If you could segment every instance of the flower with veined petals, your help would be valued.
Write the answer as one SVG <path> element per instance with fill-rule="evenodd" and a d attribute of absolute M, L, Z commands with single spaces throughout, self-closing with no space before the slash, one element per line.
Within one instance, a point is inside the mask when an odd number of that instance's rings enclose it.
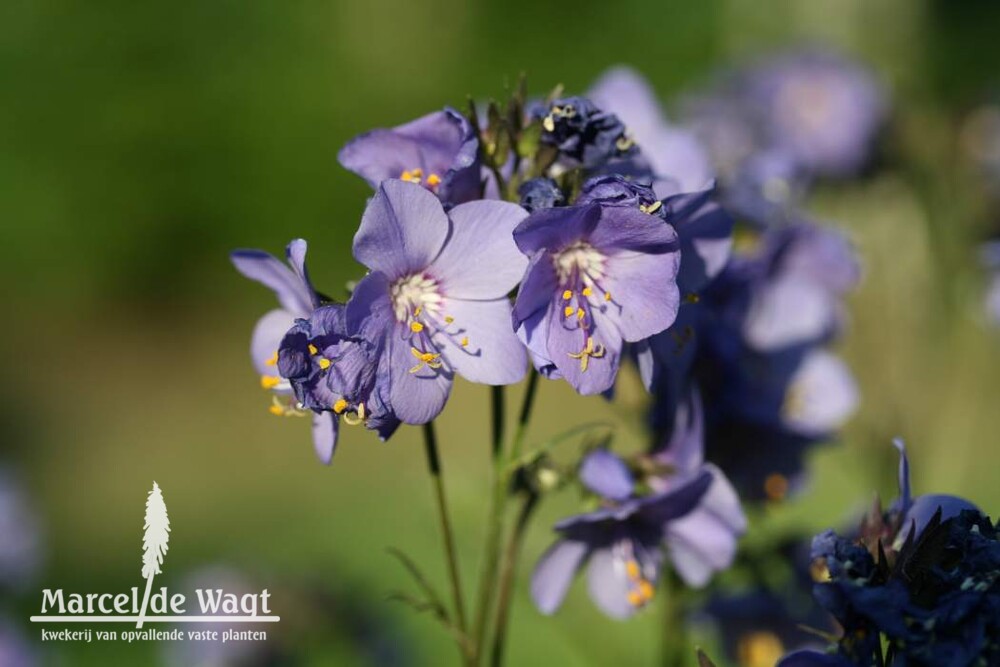
<path fill-rule="evenodd" d="M 511 306 L 507 295 L 522 276 L 526 262 L 515 246 L 510 233 L 528 214 L 516 204 L 487 200 L 464 203 L 445 213 L 440 202 L 423 187 L 398 180 L 384 181 L 367 207 L 354 240 L 354 257 L 372 271 L 358 285 L 345 311 L 348 330 L 367 328 L 369 341 L 382 336 L 388 384 L 387 398 L 395 415 L 406 424 L 421 424 L 430 421 L 443 409 L 456 373 L 471 381 L 496 385 L 517 383 L 527 372 L 527 354 L 510 327 Z"/>
<path fill-rule="evenodd" d="M 545 614 L 552 614 L 559 608 L 577 571 L 587 562 L 590 596 L 600 609 L 611 618 L 623 619 L 632 615 L 652 599 L 663 559 L 662 547 L 667 526 L 692 511 L 711 484 L 711 474 L 703 472 L 668 491 L 639 497 L 633 493 L 634 479 L 622 460 L 606 450 L 595 450 L 584 459 L 580 468 L 580 481 L 601 499 L 603 506 L 594 511 L 565 519 L 554 526 L 561 538 L 539 559 L 532 576 L 531 593 L 536 606 Z"/>
<path fill-rule="evenodd" d="M 231 260 L 238 271 L 248 278 L 264 285 L 274 292 L 281 306 L 265 314 L 255 326 L 251 341 L 251 358 L 260 377 L 261 386 L 274 394 L 270 408 L 271 414 L 301 416 L 307 414 L 300 406 L 288 399 L 293 393 L 292 386 L 278 372 L 278 350 L 282 339 L 298 318 L 308 318 L 321 304 L 322 300 L 311 284 L 305 264 L 307 245 L 303 239 L 295 239 L 286 248 L 288 267 L 268 253 L 258 250 L 238 250 L 231 253 Z M 337 436 L 337 424 L 329 413 L 314 413 L 312 430 L 315 450 L 322 463 L 330 463 Z"/>
<path fill-rule="evenodd" d="M 374 188 L 387 179 L 400 179 L 421 185 L 438 196 L 445 205 L 449 206 L 480 198 L 482 189 L 479 156 L 479 144 L 477 132 L 467 118 L 452 108 L 446 108 L 391 129 L 376 129 L 356 137 L 341 149 L 338 159 L 342 166 L 362 177 Z"/>
<path fill-rule="evenodd" d="M 679 243 L 675 230 L 659 218 L 629 207 L 592 204 L 535 211 L 513 233 L 518 247 L 531 258 L 514 307 L 514 327 L 531 352 L 536 367 L 549 378 L 565 378 L 581 394 L 603 393 L 614 384 L 623 343 L 642 340 L 672 325 L 680 302 L 676 279 L 680 262 Z"/>

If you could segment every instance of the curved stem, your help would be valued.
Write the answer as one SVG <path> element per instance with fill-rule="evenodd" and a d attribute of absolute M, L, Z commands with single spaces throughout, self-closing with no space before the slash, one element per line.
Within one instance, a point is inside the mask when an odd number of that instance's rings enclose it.
<path fill-rule="evenodd" d="M 455 544 L 447 507 L 447 502 L 442 477 L 436 437 L 432 421 L 423 426 L 426 460 L 432 479 L 448 568 L 453 599 L 455 624 L 462 637 L 466 635 L 466 624 L 462 590 Z M 468 663 L 470 656 L 468 647 L 459 645 L 465 659 Z"/>
<path fill-rule="evenodd" d="M 498 667 L 502 664 L 505 641 L 510 612 L 510 607 L 518 560 L 525 530 L 540 498 L 537 493 L 530 493 L 523 504 L 514 529 L 509 538 L 504 553 L 499 585 L 499 595 L 491 655 L 491 667 Z"/>

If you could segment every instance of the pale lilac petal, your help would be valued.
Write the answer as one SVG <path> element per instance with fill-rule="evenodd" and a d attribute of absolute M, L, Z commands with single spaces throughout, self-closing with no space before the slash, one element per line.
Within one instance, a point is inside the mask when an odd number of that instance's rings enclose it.
<path fill-rule="evenodd" d="M 823 286 L 790 274 L 755 291 L 743 328 L 743 333 L 749 345 L 759 351 L 769 351 L 816 340 L 826 336 L 836 325 L 840 312 L 839 298 Z"/>
<path fill-rule="evenodd" d="M 540 311 L 547 311 L 559 287 L 558 278 L 551 255 L 543 251 L 539 251 L 533 255 L 525 272 L 515 303 L 512 314 L 512 322 L 515 329 L 520 328 L 522 323 L 530 317 Z"/>
<path fill-rule="evenodd" d="M 433 262 L 441 250 L 449 233 L 449 222 L 440 202 L 434 195 L 421 186 L 398 180 L 387 180 L 381 184 L 365 210 L 359 229 L 354 238 L 354 257 L 368 268 L 382 272 L 391 280 L 422 271 Z"/>
<path fill-rule="evenodd" d="M 448 215 L 451 221 L 451 235 L 441 253 L 428 269 L 428 273 L 439 281 L 445 294 L 458 299 L 495 299 L 505 296 L 515 287 L 523 275 L 528 262 L 526 257 L 520 252 L 513 240 L 513 229 L 527 217 L 527 212 L 518 205 L 507 202 L 482 200 L 462 204 L 452 209 Z"/>
<path fill-rule="evenodd" d="M 654 254 L 673 254 L 679 256 L 680 241 L 674 228 L 655 216 L 649 215 L 635 208 L 619 206 L 608 206 L 603 208 L 598 219 L 585 239 L 596 248 L 606 254 L 613 254 L 625 251 L 635 251 Z M 547 209 L 557 211 L 561 209 Z"/>
<path fill-rule="evenodd" d="M 613 547 L 598 549 L 591 554 L 588 565 L 587 578 L 590 597 L 601 611 L 612 618 L 620 620 L 630 618 L 638 609 L 629 602 L 629 593 L 633 585 L 628 578 L 624 559 L 616 556 Z"/>
<path fill-rule="evenodd" d="M 237 270 L 246 277 L 262 284 L 273 291 L 283 308 L 297 317 L 308 317 L 313 308 L 312 296 L 307 287 L 296 275 L 296 274 L 279 260 L 268 253 L 258 250 L 238 250 L 231 253 L 231 260 Z"/>
<path fill-rule="evenodd" d="M 639 144 L 644 156 L 647 152 L 646 143 L 660 128 L 664 123 L 661 106 L 648 81 L 634 69 L 626 66 L 617 66 L 607 70 L 590 89 L 586 97 L 603 110 L 613 113 L 625 124 L 629 135 Z"/>
<path fill-rule="evenodd" d="M 505 297 L 490 301 L 471 301 L 456 299 L 447 299 L 443 304 L 446 314 L 454 320 L 450 324 L 440 323 L 443 329 L 433 336 L 434 343 L 439 347 L 451 368 L 469 381 L 493 385 L 504 385 L 516 383 L 523 379 L 527 371 L 527 355 L 524 347 L 511 327 L 511 308 L 509 300 Z"/>
<path fill-rule="evenodd" d="M 597 449 L 587 455 L 580 465 L 579 474 L 580 481 L 593 492 L 611 500 L 621 501 L 631 496 L 634 486 L 634 478 L 622 459 L 605 449 Z"/>
<path fill-rule="evenodd" d="M 606 315 L 617 327 L 622 338 L 628 342 L 640 341 L 667 329 L 675 321 L 680 303 L 680 294 L 675 280 L 680 262 L 680 254 L 676 252 L 661 254 L 642 254 L 629 252 L 608 257 L 606 264 L 606 275 L 601 281 L 601 287 L 609 292 L 612 297 Z M 670 227 L 660 222 L 663 227 Z"/>
<path fill-rule="evenodd" d="M 590 331 L 580 328 L 574 316 L 564 317 L 562 301 L 553 300 L 546 317 L 547 326 L 546 351 L 561 374 L 579 393 L 585 395 L 600 394 L 613 386 L 618 368 L 622 341 L 616 325 L 596 309 L 590 311 L 594 321 Z M 546 335 L 544 330 L 535 335 Z M 588 351 L 588 336 L 591 340 Z M 582 356 L 586 358 L 586 365 Z"/>
<path fill-rule="evenodd" d="M 642 154 L 649 162 L 657 178 L 653 185 L 656 195 L 661 198 L 684 192 L 700 191 L 712 183 L 715 176 L 707 151 L 694 133 L 688 130 L 664 124 L 650 137 L 639 143 Z"/>
<path fill-rule="evenodd" d="M 419 141 L 388 129 L 376 129 L 355 138 L 342 148 L 338 155 L 338 160 L 343 167 L 359 175 L 367 181 L 371 187 L 376 188 L 385 180 L 400 177 L 404 171 L 416 168 L 425 169 Z"/>
<path fill-rule="evenodd" d="M 436 370 L 426 366 L 415 372 L 409 372 L 420 363 L 411 353 L 411 345 L 394 334 L 390 334 L 389 347 L 389 357 L 390 389 L 389 402 L 393 410 L 402 422 L 409 424 L 424 424 L 430 422 L 442 411 L 450 393 L 452 382 L 451 373 L 444 367 Z"/>
<path fill-rule="evenodd" d="M 286 249 L 286 255 L 288 263 L 298 278 L 301 284 L 305 286 L 306 290 L 310 297 L 313 308 L 320 307 L 320 301 L 313 287 L 307 271 L 306 264 L 307 242 L 303 239 L 295 239 L 289 243 Z"/>
<path fill-rule="evenodd" d="M 282 339 L 293 325 L 296 319 L 287 310 L 276 309 L 270 311 L 260 318 L 254 328 L 251 338 L 250 352 L 254 367 L 259 375 L 278 376 L 276 364 L 269 365 L 265 363 L 276 354 Z"/>
<path fill-rule="evenodd" d="M 348 335 L 359 336 L 369 340 L 373 340 L 382 336 L 390 324 L 395 321 L 389 291 L 389 283 L 385 275 L 379 272 L 372 272 L 359 281 L 345 307 L 345 324 Z"/>
<path fill-rule="evenodd" d="M 556 252 L 573 243 L 588 237 L 597 224 L 602 215 L 601 206 L 597 204 L 543 209 L 533 213 L 514 229 L 514 240 L 523 253 L 530 256 L 542 249 Z"/>
<path fill-rule="evenodd" d="M 332 412 L 323 412 L 313 415 L 312 432 L 315 451 L 321 463 L 330 465 L 337 444 L 339 420 Z"/>
<path fill-rule="evenodd" d="M 569 540 L 560 540 L 549 548 L 536 565 L 531 578 L 531 596 L 538 610 L 545 615 L 551 615 L 559 608 L 577 571 L 587 556 L 589 548 L 584 542 Z"/>
<path fill-rule="evenodd" d="M 783 421 L 787 427 L 803 435 L 820 436 L 837 430 L 855 410 L 858 402 L 857 386 L 846 364 L 835 355 L 819 348 L 807 354 L 789 383 L 782 411 Z"/>
<path fill-rule="evenodd" d="M 704 459 L 704 418 L 700 393 L 696 388 L 692 388 L 684 399 L 679 402 L 675 414 L 671 436 L 664 449 L 655 454 L 658 461 L 669 465 L 681 474 L 692 473 L 701 467 Z"/>

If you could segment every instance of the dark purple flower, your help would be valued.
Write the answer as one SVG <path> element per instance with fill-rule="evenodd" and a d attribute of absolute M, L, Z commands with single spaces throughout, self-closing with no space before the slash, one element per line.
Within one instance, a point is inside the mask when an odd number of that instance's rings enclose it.
<path fill-rule="evenodd" d="M 634 495 L 634 480 L 622 460 L 605 450 L 595 450 L 581 464 L 580 477 L 585 486 L 602 499 L 602 507 L 592 512 L 571 517 L 556 524 L 555 529 L 562 536 L 540 559 L 532 575 L 531 590 L 533 600 L 543 614 L 552 614 L 559 608 L 577 571 L 588 563 L 588 584 L 591 598 L 604 613 L 613 618 L 628 618 L 652 599 L 663 558 L 662 547 L 669 526 L 694 508 L 711 484 L 711 474 L 704 472 L 669 491 L 640 497 Z"/>
<path fill-rule="evenodd" d="M 608 390 L 614 383 L 624 342 L 640 341 L 669 327 L 676 317 L 679 301 L 676 279 L 680 261 L 676 231 L 660 219 L 629 207 L 588 205 L 541 210 L 530 215 L 513 233 L 519 249 L 531 258 L 514 307 L 513 322 L 519 336 L 527 344 L 536 367 L 550 378 L 565 378 L 581 394 L 596 394 Z"/>
<path fill-rule="evenodd" d="M 307 414 L 301 406 L 288 400 L 293 393 L 291 385 L 278 373 L 278 350 L 282 339 L 298 318 L 308 318 L 323 301 L 311 284 L 305 264 L 307 245 L 303 239 L 295 239 L 288 245 L 286 253 L 289 267 L 268 253 L 258 250 L 238 250 L 231 253 L 231 259 L 237 270 L 245 276 L 271 289 L 282 306 L 265 314 L 256 324 L 251 341 L 251 358 L 260 377 L 261 387 L 273 393 L 270 413 L 281 416 L 299 416 Z M 337 424 L 329 412 L 314 413 L 312 431 L 317 455 L 324 464 L 330 462 L 337 437 Z"/>
<path fill-rule="evenodd" d="M 854 663 L 841 655 L 836 653 L 827 653 L 809 649 L 800 650 L 792 652 L 781 658 L 775 667 L 854 667 Z"/>
<path fill-rule="evenodd" d="M 559 186 L 550 178 L 533 178 L 521 184 L 518 190 L 521 206 L 529 212 L 565 205 L 565 197 Z"/>
<path fill-rule="evenodd" d="M 388 387 L 384 395 L 398 419 L 410 424 L 426 423 L 439 414 L 448 398 L 455 372 L 471 381 L 497 385 L 516 383 L 527 371 L 526 353 L 510 326 L 511 307 L 507 296 L 523 273 L 526 261 L 515 246 L 511 232 L 528 214 L 516 204 L 487 200 L 464 203 L 445 213 L 440 202 L 423 188 L 398 180 L 384 180 L 367 207 L 354 240 L 354 257 L 372 271 L 359 284 L 345 312 L 347 331 L 364 331 L 365 339 L 381 341 Z"/>
<path fill-rule="evenodd" d="M 678 406 L 670 436 L 662 445 L 651 453 L 651 459 L 670 472 L 649 477 L 646 481 L 655 492 L 666 493 L 682 487 L 693 479 L 707 473 L 712 481 L 705 493 L 687 514 L 671 522 L 665 529 L 669 556 L 676 572 L 690 586 L 698 588 L 706 586 L 714 573 L 727 569 L 735 558 L 739 537 L 746 531 L 747 522 L 735 489 L 720 469 L 704 460 L 704 420 L 700 395 L 693 386 L 688 396 Z"/>
<path fill-rule="evenodd" d="M 613 113 L 625 124 L 627 133 L 641 149 L 640 159 L 648 163 L 649 169 L 654 176 L 652 187 L 659 199 L 681 192 L 700 191 L 710 187 L 715 176 L 706 151 L 692 132 L 668 122 L 657 99 L 648 82 L 637 72 L 629 68 L 619 66 L 606 71 L 589 91 L 588 96 L 598 106 Z"/>
<path fill-rule="evenodd" d="M 612 206 L 625 206 L 639 209 L 643 212 L 663 218 L 665 213 L 661 204 L 649 183 L 640 179 L 633 179 L 616 173 L 594 176 L 583 183 L 580 194 L 575 203 L 581 205 L 596 203 Z"/>
<path fill-rule="evenodd" d="M 740 163 L 724 182 L 722 198 L 727 209 L 740 218 L 761 227 L 792 222 L 795 218 L 797 208 L 805 196 L 808 183 L 792 157 L 787 152 L 776 149 L 755 152 Z"/>
<path fill-rule="evenodd" d="M 375 189 L 386 179 L 400 179 L 421 185 L 434 193 L 448 206 L 470 201 L 481 196 L 482 188 L 477 131 L 465 116 L 450 107 L 391 129 L 376 129 L 354 138 L 340 151 L 338 158 L 342 166 L 362 177 Z"/>
<path fill-rule="evenodd" d="M 603 166 L 612 159 L 627 157 L 636 152 L 635 142 L 627 136 L 625 127 L 618 117 L 599 108 L 588 99 L 581 97 L 572 97 L 556 100 L 540 111 L 542 126 L 541 142 L 557 147 L 561 156 L 570 161 L 572 165 L 591 169 Z"/>

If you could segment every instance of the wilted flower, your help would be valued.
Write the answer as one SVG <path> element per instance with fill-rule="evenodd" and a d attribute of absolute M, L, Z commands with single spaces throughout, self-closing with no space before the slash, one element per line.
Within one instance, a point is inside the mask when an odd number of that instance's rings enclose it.
<path fill-rule="evenodd" d="M 704 461 L 704 427 L 701 400 L 696 388 L 692 388 L 687 399 L 678 405 L 670 438 L 650 454 L 651 461 L 664 472 L 652 475 L 646 481 L 655 492 L 666 493 L 681 487 L 707 472 L 712 480 L 705 493 L 688 513 L 669 523 L 665 528 L 669 557 L 677 573 L 690 587 L 704 587 L 713 574 L 729 567 L 735 557 L 739 537 L 746 531 L 747 523 L 735 490 L 721 469 Z"/>
<path fill-rule="evenodd" d="M 584 459 L 580 468 L 580 481 L 601 499 L 602 507 L 592 512 L 565 519 L 554 526 L 561 537 L 540 559 L 532 575 L 531 594 L 536 605 L 544 614 L 552 614 L 558 609 L 577 571 L 587 563 L 590 596 L 600 609 L 611 618 L 628 618 L 652 599 L 663 558 L 662 548 L 669 525 L 694 509 L 711 484 L 711 475 L 706 471 L 692 477 L 668 491 L 640 497 L 634 494 L 634 479 L 622 460 L 606 450 L 595 450 Z"/>
<path fill-rule="evenodd" d="M 643 340 L 669 327 L 676 317 L 679 300 L 676 278 L 680 262 L 679 245 L 675 229 L 658 218 L 629 207 L 591 204 L 536 211 L 513 232 L 518 248 L 531 258 L 514 307 L 514 326 L 527 345 L 537 368 L 550 378 L 564 378 L 582 394 L 602 393 L 613 385 L 617 372 L 623 343 Z"/>
<path fill-rule="evenodd" d="M 298 318 L 308 318 L 323 301 L 311 284 L 305 264 L 307 245 L 303 239 L 296 239 L 289 244 L 286 251 L 289 268 L 271 255 L 259 250 L 238 250 L 231 253 L 231 259 L 237 270 L 245 276 L 272 289 L 282 307 L 268 312 L 258 322 L 251 337 L 251 358 L 260 377 L 261 386 L 273 394 L 270 413 L 281 416 L 300 416 L 306 414 L 301 406 L 290 400 L 293 393 L 292 386 L 278 373 L 278 350 L 282 339 Z M 330 463 L 337 438 L 337 422 L 329 412 L 320 412 L 313 415 L 312 434 L 317 455 L 323 463 Z"/>
<path fill-rule="evenodd" d="M 557 184 L 549 178 L 533 178 L 521 184 L 518 190 L 521 206 L 529 212 L 565 205 L 565 196 Z"/>
<path fill-rule="evenodd" d="M 384 181 L 367 207 L 354 240 L 354 257 L 373 271 L 359 283 L 346 311 L 348 330 L 365 330 L 368 341 L 380 341 L 389 385 L 384 394 L 396 416 L 405 423 L 424 424 L 441 412 L 448 397 L 455 373 L 475 382 L 498 385 L 519 382 L 527 372 L 527 354 L 510 327 L 511 307 L 507 295 L 523 273 L 526 261 L 516 248 L 510 233 L 528 215 L 516 204 L 487 200 L 458 205 L 446 214 L 439 201 L 422 187 L 397 180 Z"/>
<path fill-rule="evenodd" d="M 400 179 L 421 185 L 435 194 L 448 206 L 480 198 L 482 189 L 477 131 L 465 116 L 450 107 L 391 129 L 376 129 L 356 137 L 340 150 L 338 158 L 342 166 L 362 177 L 374 188 L 387 179 Z"/>
<path fill-rule="evenodd" d="M 641 148 L 641 154 L 633 158 L 647 166 L 654 179 L 651 185 L 659 199 L 681 192 L 700 191 L 710 187 L 715 175 L 708 154 L 694 134 L 688 130 L 668 122 L 657 99 L 648 82 L 637 72 L 627 67 L 619 66 L 604 73 L 587 94 L 590 100 L 602 108 L 615 114 L 626 125 L 628 134 Z"/>
<path fill-rule="evenodd" d="M 540 111 L 542 127 L 541 141 L 558 149 L 561 156 L 569 160 L 572 165 L 591 169 L 602 166 L 612 159 L 630 156 L 636 152 L 635 142 L 627 135 L 625 126 L 615 114 L 602 110 L 589 100 L 581 96 L 555 100 Z"/>

